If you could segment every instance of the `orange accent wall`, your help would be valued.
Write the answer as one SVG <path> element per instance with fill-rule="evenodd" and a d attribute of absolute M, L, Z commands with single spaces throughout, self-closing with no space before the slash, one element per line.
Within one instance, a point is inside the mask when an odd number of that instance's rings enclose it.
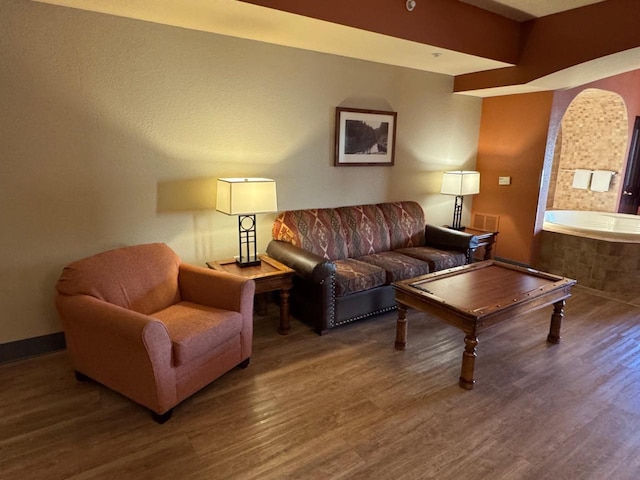
<path fill-rule="evenodd" d="M 486 98 L 483 102 L 476 169 L 481 172 L 480 194 L 473 197 L 473 211 L 500 216 L 499 233 L 495 256 L 531 265 L 534 258 L 533 247 L 538 198 L 553 99 L 553 91 L 527 94 Z M 498 186 L 498 176 L 511 176 L 511 186 Z"/>

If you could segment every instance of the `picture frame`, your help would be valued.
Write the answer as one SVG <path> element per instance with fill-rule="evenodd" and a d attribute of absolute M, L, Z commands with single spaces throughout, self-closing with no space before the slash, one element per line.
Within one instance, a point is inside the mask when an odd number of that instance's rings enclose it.
<path fill-rule="evenodd" d="M 397 112 L 336 107 L 335 132 L 335 155 L 334 166 L 393 166 L 395 159 L 395 148 Z"/>

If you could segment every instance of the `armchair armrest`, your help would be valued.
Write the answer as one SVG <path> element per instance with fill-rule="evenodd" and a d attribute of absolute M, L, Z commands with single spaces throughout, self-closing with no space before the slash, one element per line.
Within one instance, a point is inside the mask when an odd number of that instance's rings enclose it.
<path fill-rule="evenodd" d="M 63 322 L 67 346 L 74 368 L 103 384 L 123 393 L 138 402 L 162 414 L 164 407 L 175 403 L 177 396 L 175 385 L 175 375 L 172 365 L 172 344 L 165 326 L 159 321 L 152 317 L 111 304 L 87 295 L 76 295 L 70 296 L 60 294 L 56 296 L 56 307 Z M 152 399 L 147 392 L 156 392 Z"/>
<path fill-rule="evenodd" d="M 430 225 L 426 225 L 425 232 L 425 241 L 427 245 L 439 248 L 462 250 L 462 251 L 473 250 L 478 247 L 478 241 L 476 237 L 470 234 L 460 231 L 438 226 Z"/>
<path fill-rule="evenodd" d="M 268 255 L 291 268 L 304 280 L 319 284 L 335 273 L 336 267 L 332 262 L 318 255 L 295 246 L 286 242 L 278 240 L 272 240 L 269 244 L 267 250 Z"/>
<path fill-rule="evenodd" d="M 56 299 L 56 307 L 65 326 L 65 334 L 68 330 L 73 334 L 95 337 L 99 345 L 112 340 L 129 348 L 146 350 L 144 343 L 144 333 L 146 328 L 154 328 L 151 324 L 158 324 L 154 327 L 165 331 L 165 339 L 160 335 L 157 341 L 164 342 L 170 352 L 171 344 L 168 333 L 162 323 L 150 316 L 109 303 L 88 295 L 67 295 L 57 294 Z"/>
<path fill-rule="evenodd" d="M 255 282 L 249 279 L 203 267 L 187 264 L 181 264 L 179 268 L 178 281 L 182 299 L 188 301 L 202 305 L 243 313 L 253 312 L 253 300 L 255 289 Z"/>

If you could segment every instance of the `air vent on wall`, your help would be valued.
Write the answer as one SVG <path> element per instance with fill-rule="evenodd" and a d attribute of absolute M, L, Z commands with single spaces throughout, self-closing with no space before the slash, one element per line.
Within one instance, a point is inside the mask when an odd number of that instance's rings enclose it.
<path fill-rule="evenodd" d="M 499 221 L 500 217 L 497 215 L 488 214 L 476 212 L 472 212 L 472 228 L 479 230 L 495 232 L 498 231 L 499 225 Z"/>

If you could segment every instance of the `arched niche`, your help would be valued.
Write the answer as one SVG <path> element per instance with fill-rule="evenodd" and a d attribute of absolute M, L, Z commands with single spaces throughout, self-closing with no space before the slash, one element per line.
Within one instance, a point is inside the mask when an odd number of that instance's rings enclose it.
<path fill-rule="evenodd" d="M 561 122 L 555 145 L 547 204 L 549 209 L 588 210 L 616 212 L 617 208 L 620 188 L 625 167 L 628 138 L 628 115 L 626 106 L 622 97 L 614 92 L 591 88 L 582 91 L 575 97 L 566 110 Z M 600 170 L 609 170 L 617 173 L 612 179 L 609 190 L 605 192 L 594 192 L 589 189 L 577 189 L 572 187 L 575 169 Z"/>

